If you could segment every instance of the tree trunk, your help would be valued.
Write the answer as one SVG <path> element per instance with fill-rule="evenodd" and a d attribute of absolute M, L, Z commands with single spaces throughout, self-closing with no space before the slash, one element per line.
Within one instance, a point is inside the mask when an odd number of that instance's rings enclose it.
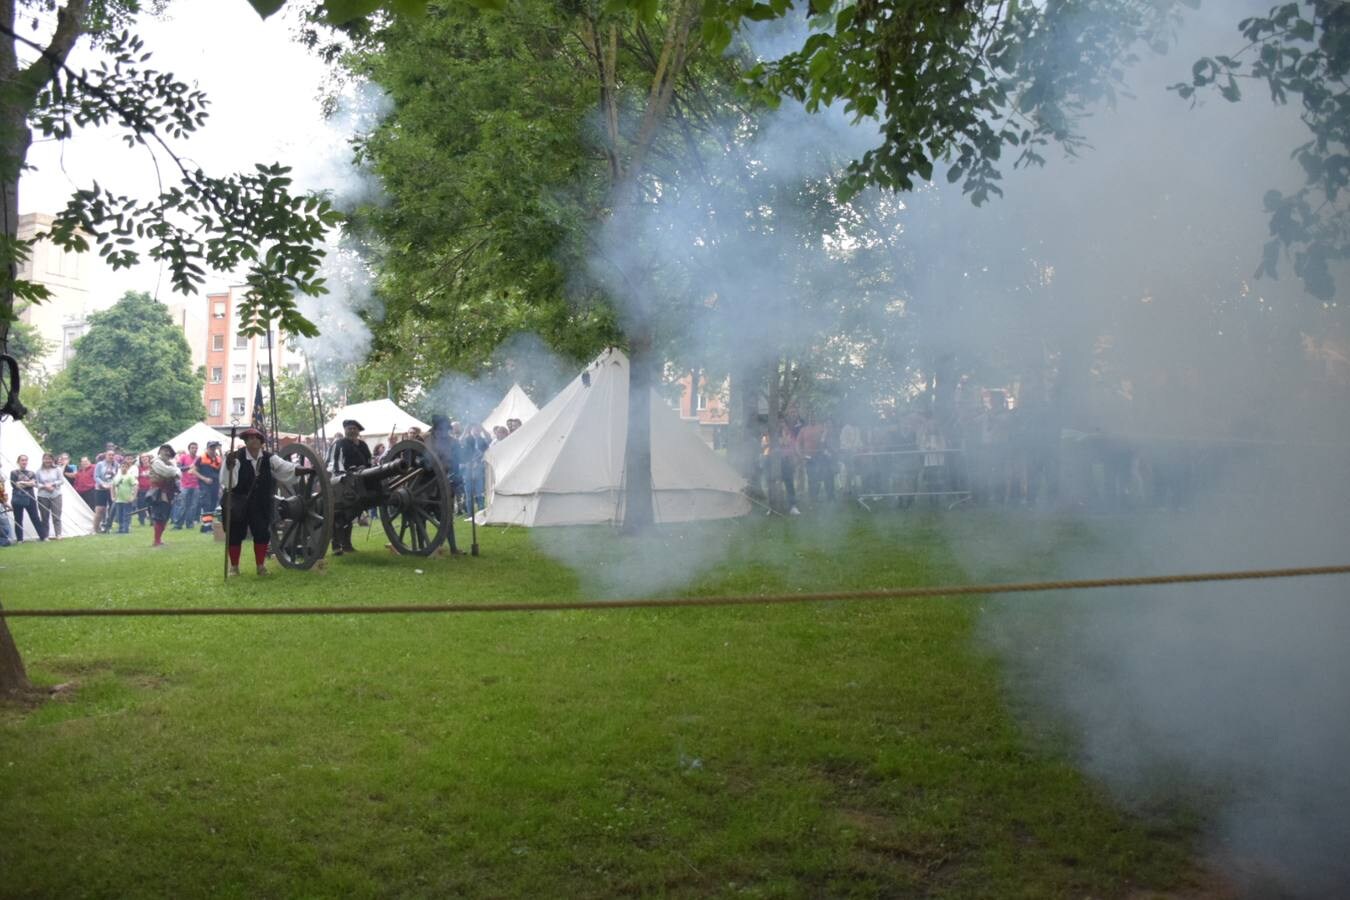
<path fill-rule="evenodd" d="M 0 617 L 0 697 L 29 690 L 31 686 L 28 681 L 22 658 L 8 628 L 7 619 Z"/>
<path fill-rule="evenodd" d="M 57 9 L 57 26 L 43 57 L 20 70 L 14 37 L 0 38 L 0 84 L 6 87 L 0 91 L 0 213 L 9 243 L 13 246 L 18 227 L 18 181 L 33 139 L 28 120 L 39 90 L 51 77 L 53 67 L 62 65 L 75 42 L 85 32 L 87 0 L 71 0 Z M 0 617 L 0 695 L 26 689 L 29 685 L 21 656 L 4 619 Z M 7 348 L 10 324 L 14 317 L 14 285 L 18 272 L 18 260 L 11 255 L 0 262 L 6 269 L 0 294 L 0 349 Z M 15 33 L 16 0 L 0 0 L 0 22 L 11 36 Z"/>
<path fill-rule="evenodd" d="M 654 383 L 652 336 L 649 327 L 630 334 L 629 364 L 630 368 L 628 411 L 628 429 L 625 454 L 623 531 L 630 534 L 639 532 L 654 523 L 654 512 L 651 455 L 651 390 Z"/>

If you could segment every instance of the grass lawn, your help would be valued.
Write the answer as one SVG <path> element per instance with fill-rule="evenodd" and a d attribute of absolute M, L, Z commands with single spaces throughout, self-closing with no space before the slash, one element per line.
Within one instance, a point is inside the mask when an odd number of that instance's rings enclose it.
<path fill-rule="evenodd" d="M 516 614 L 147 619 L 13 620 L 11 627 L 35 683 L 75 685 L 39 707 L 0 705 L 0 896 L 396 896 L 1133 897 L 1200 890 L 1194 831 L 1176 818 L 1143 819 L 1121 810 L 1070 765 L 1066 749 L 1013 720 L 996 659 L 977 637 L 978 600 L 949 598 L 918 602 Z M 665 595 L 683 573 L 701 572 L 682 594 L 769 593 L 936 583 L 961 579 L 944 534 L 921 517 L 762 518 L 668 530 L 634 543 L 600 529 L 479 531 L 482 557 L 420 559 L 388 555 L 378 538 L 323 571 L 221 581 L 221 546 L 198 534 L 169 532 L 170 549 L 150 552 L 147 530 L 0 550 L 0 599 L 9 608 L 68 606 L 289 605 L 584 598 L 643 589 Z M 992 532 L 1012 526 L 971 513 L 970 528 Z M 658 578 L 644 581 L 626 567 L 630 560 L 648 561 Z"/>

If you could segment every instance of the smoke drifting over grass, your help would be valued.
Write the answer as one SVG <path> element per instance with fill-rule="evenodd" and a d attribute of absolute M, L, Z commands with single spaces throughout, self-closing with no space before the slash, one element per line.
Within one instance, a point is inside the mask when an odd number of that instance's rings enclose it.
<path fill-rule="evenodd" d="M 1252 280 L 1270 224 L 1261 199 L 1267 189 L 1293 190 L 1304 178 L 1289 153 L 1308 138 L 1294 108 L 1273 106 L 1258 83 L 1238 105 L 1207 94 L 1193 108 L 1165 87 L 1188 79 L 1195 58 L 1242 47 L 1237 20 L 1267 8 L 1244 2 L 1188 11 L 1167 56 L 1149 54 L 1127 76 L 1133 95 L 1095 113 L 1083 126 L 1091 149 L 1076 159 L 1050 158 L 1046 168 L 1005 172 L 1005 197 L 977 210 L 942 178 L 899 199 L 866 193 L 854 204 L 844 233 L 821 235 L 810 212 L 772 203 L 804 183 L 815 185 L 877 139 L 872 125 L 852 129 L 837 112 L 812 117 L 787 103 L 758 133 L 749 151 L 706 160 L 702 170 L 665 187 L 660 203 L 609 225 L 594 270 L 697 273 L 689 280 L 610 281 L 632 324 L 654 322 L 666 305 L 652 284 L 688 304 L 688 356 L 746 362 L 835 349 L 837 363 L 883 369 L 891 353 L 922 369 L 945 357 L 963 371 L 1092 371 L 1065 434 L 1113 434 L 1135 454 L 1124 503 L 1138 504 L 1146 447 L 1159 441 L 1185 456 L 1192 478 L 1166 511 L 1049 521 L 1027 511 L 1013 541 L 991 546 L 953 516 L 953 547 L 975 579 L 1051 558 L 1059 575 L 1089 576 L 1345 562 L 1350 502 L 1348 390 L 1306 353 L 1340 323 L 1295 280 Z M 1350 742 L 1347 584 L 1343 577 L 1107 593 L 995 604 L 984 629 L 1035 714 L 1070 724 L 1084 766 L 1130 803 L 1185 798 L 1208 813 L 1213 857 L 1248 892 L 1332 896 L 1350 893 L 1350 783 L 1339 755 Z M 713 543 L 682 549 L 681 567 L 642 557 L 626 572 L 590 573 L 607 592 L 673 589 L 682 575 L 723 559 Z M 801 43 L 779 24 L 758 36 L 773 53 Z M 1049 402 L 1046 384 L 1023 383 L 1023 403 Z"/>

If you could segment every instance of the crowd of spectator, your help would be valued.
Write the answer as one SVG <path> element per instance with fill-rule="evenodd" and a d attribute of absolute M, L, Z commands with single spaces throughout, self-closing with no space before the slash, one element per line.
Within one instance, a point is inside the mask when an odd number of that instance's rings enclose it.
<path fill-rule="evenodd" d="M 846 421 L 838 428 L 829 418 L 802 417 L 790 410 L 777 429 L 761 430 L 757 489 L 790 515 L 798 515 L 803 494 L 811 503 L 829 502 L 839 496 L 873 505 L 888 500 L 903 508 L 916 504 L 1051 507 L 1110 511 L 1148 507 L 1179 509 L 1189 507 L 1230 466 L 1255 452 L 1238 442 L 1129 437 L 1096 429 L 1081 431 L 1064 426 L 1049 403 L 1030 398 L 1018 404 L 1003 390 L 968 391 L 943 419 L 923 407 L 884 419 Z"/>
<path fill-rule="evenodd" d="M 171 496 L 168 518 L 176 529 L 194 529 L 206 517 L 208 521 L 219 501 L 220 443 L 212 440 L 200 454 L 195 442 L 173 459 L 174 484 L 171 489 L 162 484 L 170 474 L 162 467 L 157 474 L 153 455 L 127 453 L 110 441 L 92 460 L 84 455 L 75 464 L 67 453 L 44 453 L 36 471 L 31 468 L 28 455 L 19 455 L 6 479 L 0 482 L 0 546 L 32 540 L 42 542 L 63 538 L 63 489 L 68 484 L 93 511 L 92 531 L 99 534 L 130 534 L 133 520 L 144 526 L 152 516 L 156 500 Z M 210 532 L 210 525 L 203 523 L 200 530 Z"/>

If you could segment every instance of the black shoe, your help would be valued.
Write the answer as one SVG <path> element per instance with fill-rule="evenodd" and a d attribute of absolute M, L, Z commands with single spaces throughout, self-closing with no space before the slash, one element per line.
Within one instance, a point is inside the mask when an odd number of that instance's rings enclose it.
<path fill-rule="evenodd" d="M 335 547 L 337 548 L 333 548 L 332 553 L 333 556 L 341 556 L 344 554 L 344 550 L 340 547 Z"/>
<path fill-rule="evenodd" d="M 343 548 L 345 553 L 354 553 L 358 552 L 356 548 L 350 544 L 348 544 Z"/>

